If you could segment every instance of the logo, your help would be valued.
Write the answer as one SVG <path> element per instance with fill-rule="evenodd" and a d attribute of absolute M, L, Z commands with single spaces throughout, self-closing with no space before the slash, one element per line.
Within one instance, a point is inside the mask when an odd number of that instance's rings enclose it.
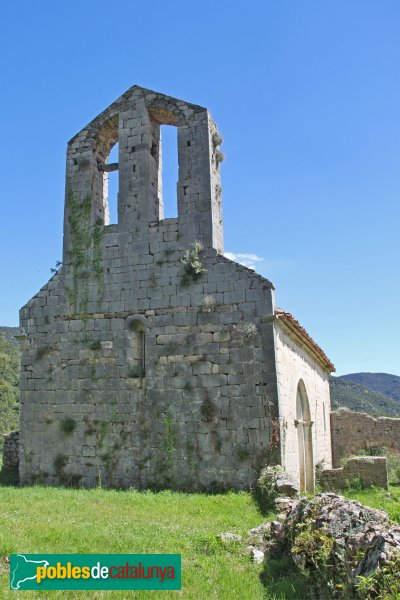
<path fill-rule="evenodd" d="M 10 554 L 10 589 L 15 590 L 181 590 L 181 554 L 39 554 Z"/>

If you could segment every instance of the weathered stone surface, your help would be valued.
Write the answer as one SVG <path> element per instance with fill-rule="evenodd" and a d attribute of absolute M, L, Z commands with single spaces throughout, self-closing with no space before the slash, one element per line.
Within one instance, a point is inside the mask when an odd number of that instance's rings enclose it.
<path fill-rule="evenodd" d="M 391 527 L 385 531 L 378 533 L 372 538 L 364 555 L 358 566 L 353 570 L 353 577 L 357 577 L 362 576 L 367 577 L 377 569 L 382 567 L 396 555 L 400 552 L 400 527 L 397 525 Z"/>
<path fill-rule="evenodd" d="M 257 528 L 249 533 L 250 539 L 256 548 L 272 557 L 291 556 L 296 566 L 309 577 L 319 597 L 357 598 L 356 587 L 359 575 L 366 577 L 388 564 L 391 559 L 397 561 L 400 568 L 399 552 L 400 548 L 400 527 L 391 525 L 386 512 L 364 506 L 357 501 L 347 500 L 333 493 L 322 493 L 311 499 L 303 498 L 286 502 L 288 509 L 284 522 L 272 522 L 268 528 L 263 524 L 260 532 Z M 258 539 L 258 544 L 253 542 Z"/>
<path fill-rule="evenodd" d="M 257 564 L 262 564 L 264 560 L 265 554 L 264 552 L 252 546 L 249 546 L 248 548 L 252 561 Z"/>
<path fill-rule="evenodd" d="M 298 495 L 299 491 L 299 486 L 295 483 L 287 478 L 283 477 L 277 479 L 275 485 L 278 493 L 284 496 L 291 497 Z"/>
<path fill-rule="evenodd" d="M 268 280 L 223 255 L 222 205 L 219 152 L 220 139 L 216 125 L 206 109 L 134 85 L 68 143 L 67 162 L 63 261 L 61 269 L 20 311 L 20 321 L 28 336 L 22 342 L 20 420 L 20 474 L 22 483 L 72 484 L 90 487 L 98 484 L 121 487 L 190 489 L 246 489 L 264 464 L 283 460 L 298 480 L 300 466 L 293 449 L 299 447 L 296 426 L 296 392 L 300 379 L 308 386 L 315 443 L 311 451 L 314 464 L 323 457 L 330 467 L 329 435 L 323 428 L 321 400 L 329 415 L 328 365 L 322 364 L 311 343 L 289 336 L 274 313 L 273 286 Z M 177 126 L 179 175 L 177 186 L 178 218 L 164 219 L 161 179 L 161 127 L 162 123 Z M 118 224 L 109 224 L 107 164 L 110 149 L 119 142 Z"/>
<path fill-rule="evenodd" d="M 384 417 L 375 418 L 365 413 L 354 412 L 347 410 L 339 410 L 331 413 L 333 463 L 334 467 L 340 467 L 341 460 L 355 453 L 361 449 L 367 450 L 371 448 L 386 447 L 395 448 L 400 451 L 400 419 L 396 418 Z"/>
<path fill-rule="evenodd" d="M 298 496 L 299 490 L 298 485 L 291 481 L 283 467 L 279 466 L 267 466 L 261 470 L 258 480 L 252 483 L 252 490 L 254 497 L 258 503 L 262 512 L 265 513 L 276 507 L 276 503 L 279 502 L 279 497 L 285 496 L 282 506 L 290 500 L 289 496 Z"/>
<path fill-rule="evenodd" d="M 367 487 L 374 485 L 388 489 L 387 457 L 362 456 L 347 459 L 343 467 L 335 469 L 326 469 L 321 472 L 320 477 L 320 484 L 323 489 L 330 490 L 340 489 L 350 485 L 356 480 L 362 487 Z"/>

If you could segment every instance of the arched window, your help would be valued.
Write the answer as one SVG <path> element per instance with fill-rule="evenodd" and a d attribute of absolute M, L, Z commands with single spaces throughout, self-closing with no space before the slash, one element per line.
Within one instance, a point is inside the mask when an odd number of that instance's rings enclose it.
<path fill-rule="evenodd" d="M 162 218 L 175 218 L 178 216 L 177 197 L 178 163 L 177 128 L 173 126 L 166 125 L 162 125 L 160 135 L 160 146 L 159 167 L 161 184 L 160 197 L 162 198 L 163 212 Z"/>
<path fill-rule="evenodd" d="M 118 115 L 114 115 L 103 123 L 96 135 L 95 148 L 95 153 L 97 164 L 93 185 L 95 192 L 96 204 L 98 211 L 97 216 L 103 221 L 104 225 L 114 224 L 118 222 L 117 210 L 119 186 L 119 152 L 118 135 L 119 119 Z"/>
<path fill-rule="evenodd" d="M 117 141 L 111 150 L 106 162 L 103 166 L 103 192 L 104 214 L 104 224 L 107 225 L 118 224 L 118 202 L 119 180 L 119 145 Z"/>
<path fill-rule="evenodd" d="M 144 317 L 140 315 L 135 315 L 127 318 L 127 355 L 128 375 L 129 377 L 138 378 L 145 376 L 145 337 L 146 321 Z"/>

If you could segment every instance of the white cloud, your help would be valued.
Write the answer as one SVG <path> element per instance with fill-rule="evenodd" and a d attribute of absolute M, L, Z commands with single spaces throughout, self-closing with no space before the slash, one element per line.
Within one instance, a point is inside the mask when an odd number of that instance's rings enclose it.
<path fill-rule="evenodd" d="M 255 269 L 257 263 L 264 261 L 264 258 L 258 256 L 254 254 L 248 253 L 224 252 L 224 256 L 231 260 L 239 263 L 251 269 Z"/>

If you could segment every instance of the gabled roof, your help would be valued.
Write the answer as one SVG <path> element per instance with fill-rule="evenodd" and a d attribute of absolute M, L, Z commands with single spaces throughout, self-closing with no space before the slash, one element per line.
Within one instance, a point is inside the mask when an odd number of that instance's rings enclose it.
<path fill-rule="evenodd" d="M 326 369 L 330 372 L 335 372 L 335 367 L 321 348 L 311 337 L 298 321 L 294 317 L 291 313 L 279 309 L 275 309 L 275 315 L 276 319 L 281 322 L 304 343 L 304 344 L 319 360 Z"/>
<path fill-rule="evenodd" d="M 160 116 L 160 121 L 164 124 L 176 125 L 180 119 L 184 119 L 187 114 L 208 111 L 205 107 L 197 105 L 136 85 L 134 85 L 113 102 L 75 135 L 71 139 L 68 143 L 72 143 L 82 132 L 94 130 L 97 126 L 102 124 L 123 110 L 129 109 L 130 105 L 134 105 L 136 99 L 142 99 L 148 108 L 156 117 Z"/>

